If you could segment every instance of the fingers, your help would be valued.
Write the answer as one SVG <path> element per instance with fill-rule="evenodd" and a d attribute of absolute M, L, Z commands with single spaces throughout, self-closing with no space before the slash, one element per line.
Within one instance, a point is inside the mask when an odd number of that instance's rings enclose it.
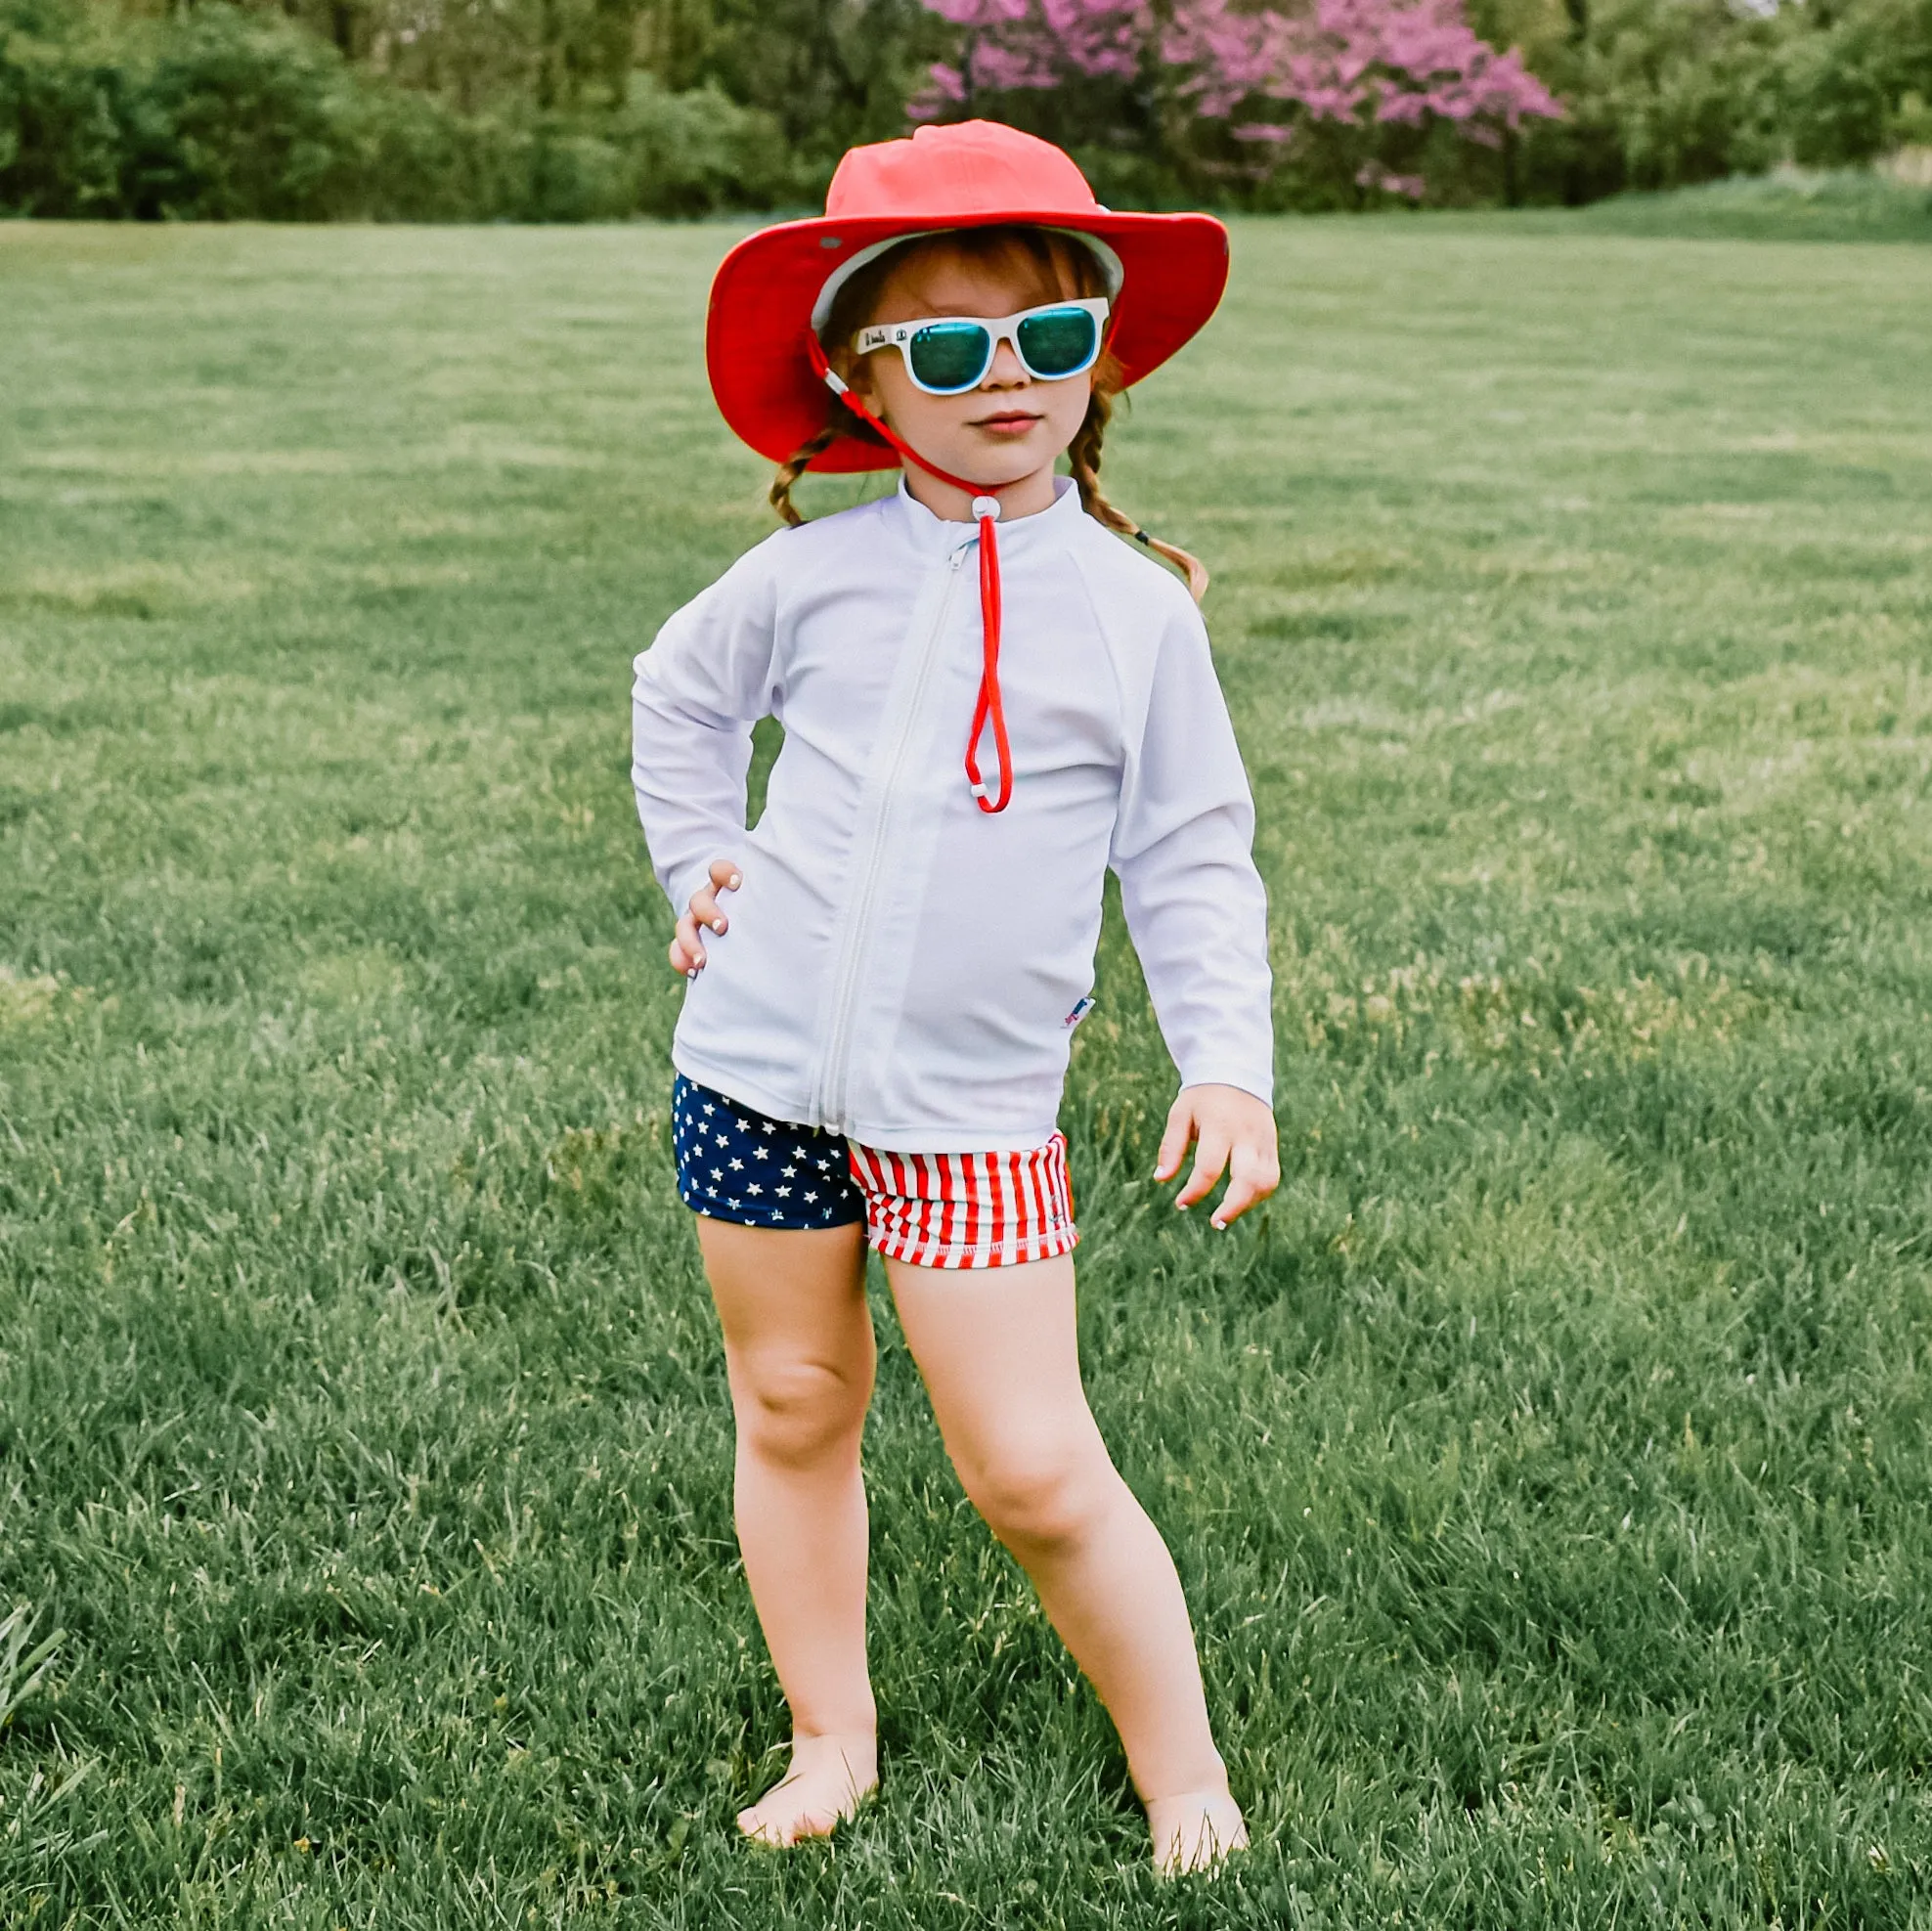
<path fill-rule="evenodd" d="M 694 978 L 706 963 L 706 953 L 699 934 L 701 930 L 723 935 L 728 923 L 718 902 L 718 893 L 739 889 L 743 879 L 736 861 L 721 858 L 712 861 L 709 868 L 710 884 L 701 886 L 692 894 L 687 910 L 679 917 L 674 940 L 668 951 L 672 968 L 687 978 Z"/>
<path fill-rule="evenodd" d="M 710 864 L 709 884 L 699 886 L 689 900 L 689 912 L 699 928 L 721 934 L 726 930 L 727 922 L 719 904 L 718 893 L 737 890 L 743 881 L 736 863 L 727 859 L 717 859 Z"/>
<path fill-rule="evenodd" d="M 1165 1129 L 1158 1152 L 1154 1175 L 1157 1182 L 1165 1182 L 1178 1171 L 1194 1132 L 1194 1112 L 1184 1092 L 1170 1109 Z"/>
<path fill-rule="evenodd" d="M 1230 1148 L 1225 1132 L 1205 1124 L 1196 1149 L 1196 1160 L 1187 1181 L 1175 1199 L 1175 1207 L 1183 1210 L 1206 1197 L 1220 1178 L 1227 1164 Z"/>
<path fill-rule="evenodd" d="M 1215 1229 L 1223 1229 L 1276 1190 L 1280 1176 L 1278 1158 L 1266 1149 L 1246 1144 L 1239 1144 L 1233 1149 L 1228 1187 L 1210 1220 Z"/>
<path fill-rule="evenodd" d="M 696 922 L 688 911 L 678 920 L 675 937 L 669 948 L 670 962 L 674 970 L 686 977 L 695 977 L 705 962 L 705 954 L 697 935 Z"/>
<path fill-rule="evenodd" d="M 1168 1180 L 1181 1170 L 1191 1139 L 1196 1143 L 1193 1166 L 1173 1203 L 1177 1209 L 1186 1209 L 1208 1196 L 1226 1172 L 1228 1187 L 1210 1219 L 1217 1230 L 1224 1229 L 1278 1188 L 1280 1173 L 1274 1118 L 1266 1103 L 1240 1089 L 1208 1083 L 1181 1091 L 1170 1112 L 1157 1160 L 1156 1180 Z"/>

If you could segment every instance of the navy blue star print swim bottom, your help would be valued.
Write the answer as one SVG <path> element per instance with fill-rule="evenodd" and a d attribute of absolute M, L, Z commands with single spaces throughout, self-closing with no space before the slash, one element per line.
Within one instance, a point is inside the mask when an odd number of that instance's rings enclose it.
<path fill-rule="evenodd" d="M 673 1093 L 673 1137 L 681 1199 L 698 1214 L 741 1225 L 776 1229 L 820 1229 L 864 1222 L 870 1245 L 888 1257 L 939 1268 L 981 1268 L 1048 1258 L 1071 1251 L 1077 1243 L 1063 1136 L 1056 1132 L 1039 1148 L 980 1154 L 914 1154 L 869 1148 L 818 1127 L 779 1121 L 679 1075 Z"/>
<path fill-rule="evenodd" d="M 824 1129 L 776 1121 L 679 1075 L 673 1092 L 673 1133 L 681 1199 L 695 1211 L 742 1225 L 782 1229 L 823 1228 L 865 1220 L 864 1199 L 851 1178 L 846 1139 Z"/>

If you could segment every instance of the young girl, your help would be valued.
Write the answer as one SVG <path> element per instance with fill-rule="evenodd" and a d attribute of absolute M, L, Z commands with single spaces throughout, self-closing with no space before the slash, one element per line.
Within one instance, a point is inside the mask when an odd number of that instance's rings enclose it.
<path fill-rule="evenodd" d="M 712 386 L 732 428 L 782 465 L 770 497 L 788 524 L 668 622 L 635 668 L 635 788 L 656 873 L 680 913 L 670 962 L 690 981 L 675 1042 L 675 1151 L 721 1319 L 737 1430 L 735 1515 L 749 1586 L 794 1725 L 789 1774 L 738 1820 L 746 1834 L 776 1846 L 829 1831 L 877 1785 L 876 1716 L 865 1654 L 867 1518 L 859 1451 L 875 1358 L 864 1289 L 865 1242 L 877 1249 L 955 1470 L 1116 1721 L 1163 1871 L 1200 1868 L 1247 1840 L 1210 1731 L 1188 1615 L 1169 1552 L 1112 1464 L 1083 1396 L 1076 1353 L 1073 1211 L 1057 1114 L 1072 1030 L 1086 1008 L 1110 866 L 1181 1084 L 1155 1168 L 1166 1180 L 1197 1146 L 1181 1207 L 1231 1176 L 1213 1222 L 1223 1228 L 1277 1185 L 1264 894 L 1251 858 L 1252 806 L 1196 606 L 1179 579 L 1110 532 L 1140 539 L 1206 584 L 1195 559 L 1146 537 L 1100 494 L 1097 473 L 1112 395 L 1174 352 L 1211 314 L 1226 279 L 1226 233 L 1208 216 L 1110 214 L 1061 151 L 1005 127 L 969 122 L 850 152 L 832 183 L 826 218 L 768 228 L 731 251 L 714 282 L 707 349 Z M 808 524 L 789 502 L 801 473 L 904 465 L 897 495 Z M 752 724 L 769 714 L 786 732 L 758 825 L 745 826 Z"/>

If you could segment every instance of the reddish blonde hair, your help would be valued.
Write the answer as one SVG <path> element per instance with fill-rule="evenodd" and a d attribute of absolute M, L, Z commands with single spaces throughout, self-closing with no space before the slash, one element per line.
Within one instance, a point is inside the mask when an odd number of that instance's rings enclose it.
<path fill-rule="evenodd" d="M 848 379 L 852 373 L 849 342 L 872 318 L 891 277 L 920 260 L 949 250 L 978 263 L 998 263 L 1019 268 L 1042 286 L 1048 300 L 1106 293 L 1100 262 L 1091 249 L 1070 236 L 1032 226 L 991 226 L 912 238 L 856 271 L 837 291 L 823 333 L 829 360 Z M 1086 514 L 1160 554 L 1184 573 L 1197 603 L 1204 597 L 1209 579 L 1206 567 L 1187 550 L 1153 538 L 1102 493 L 1099 478 L 1104 437 L 1116 397 L 1123 389 L 1122 371 L 1110 353 L 1103 352 L 1092 373 L 1092 391 L 1084 419 L 1067 450 L 1070 471 Z M 877 435 L 856 417 L 835 410 L 824 428 L 798 448 L 778 469 L 768 492 L 769 503 L 786 523 L 796 525 L 805 520 L 792 502 L 791 490 L 812 461 L 844 434 L 878 445 Z"/>

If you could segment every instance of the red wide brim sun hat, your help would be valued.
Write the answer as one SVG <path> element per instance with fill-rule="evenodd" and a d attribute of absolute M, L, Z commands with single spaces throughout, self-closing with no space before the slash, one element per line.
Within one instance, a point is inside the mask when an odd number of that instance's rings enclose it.
<path fill-rule="evenodd" d="M 1118 213 L 1101 207 L 1072 157 L 1050 144 L 999 123 L 968 122 L 921 127 L 910 137 L 850 150 L 831 180 L 825 216 L 772 225 L 747 238 L 727 253 L 711 285 L 706 346 L 709 378 L 721 411 L 732 430 L 758 453 L 779 463 L 840 417 L 859 429 L 812 368 L 807 340 L 829 285 L 895 240 L 949 229 L 1009 225 L 1046 226 L 1093 239 L 1114 286 L 1108 345 L 1130 386 L 1164 363 L 1205 325 L 1218 304 L 1228 277 L 1228 236 L 1221 222 L 1202 213 Z M 896 467 L 899 453 L 856 434 L 841 436 L 810 464 L 813 472 L 847 472 Z"/>

